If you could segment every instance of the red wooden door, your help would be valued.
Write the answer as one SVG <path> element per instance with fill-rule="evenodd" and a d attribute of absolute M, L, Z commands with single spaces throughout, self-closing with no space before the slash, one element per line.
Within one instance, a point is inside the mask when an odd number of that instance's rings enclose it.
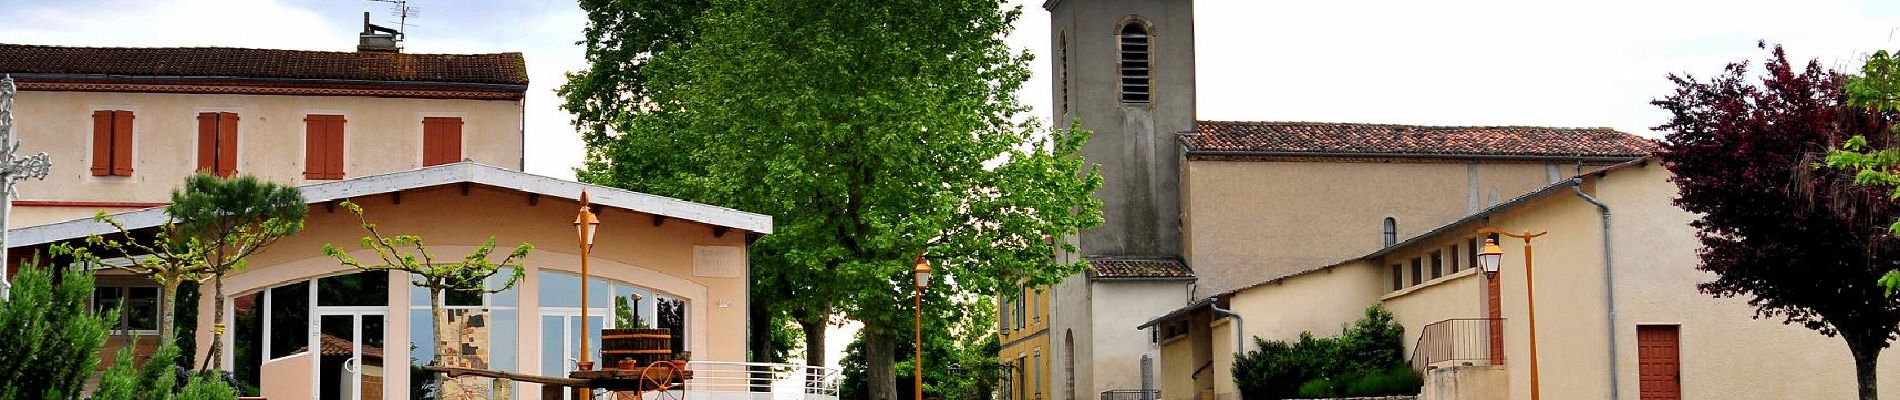
<path fill-rule="evenodd" d="M 1637 332 L 1639 359 L 1639 384 L 1640 400 L 1676 400 L 1681 399 L 1679 337 L 1679 325 L 1638 325 Z"/>

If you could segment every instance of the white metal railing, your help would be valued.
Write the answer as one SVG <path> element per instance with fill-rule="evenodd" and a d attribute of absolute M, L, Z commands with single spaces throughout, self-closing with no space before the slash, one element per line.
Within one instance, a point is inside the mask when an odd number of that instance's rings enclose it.
<path fill-rule="evenodd" d="M 694 372 L 693 379 L 685 383 L 685 393 L 693 400 L 836 400 L 838 396 L 838 385 L 842 375 L 838 368 L 812 367 L 795 364 L 712 361 L 689 361 L 688 368 Z"/>

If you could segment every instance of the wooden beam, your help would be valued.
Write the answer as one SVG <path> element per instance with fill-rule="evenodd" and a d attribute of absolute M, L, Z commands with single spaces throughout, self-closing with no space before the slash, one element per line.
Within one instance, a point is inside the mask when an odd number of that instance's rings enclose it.
<path fill-rule="evenodd" d="M 392 200 L 395 205 L 400 205 L 402 198 L 402 190 L 397 190 L 392 192 Z"/>
<path fill-rule="evenodd" d="M 715 226 L 712 232 L 715 238 L 720 238 L 727 233 L 730 228 L 723 226 Z"/>
<path fill-rule="evenodd" d="M 336 200 L 332 200 L 324 203 L 327 213 L 334 213 L 338 202 Z"/>
<path fill-rule="evenodd" d="M 534 206 L 538 205 L 538 201 L 541 195 L 538 193 L 529 193 L 528 198 L 528 203 L 530 206 Z"/>
<path fill-rule="evenodd" d="M 468 196 L 470 192 L 471 183 L 467 182 L 461 182 L 460 187 L 461 195 Z"/>
<path fill-rule="evenodd" d="M 669 219 L 669 217 L 663 215 L 654 214 L 652 217 L 652 227 L 660 227 L 663 223 Z"/>

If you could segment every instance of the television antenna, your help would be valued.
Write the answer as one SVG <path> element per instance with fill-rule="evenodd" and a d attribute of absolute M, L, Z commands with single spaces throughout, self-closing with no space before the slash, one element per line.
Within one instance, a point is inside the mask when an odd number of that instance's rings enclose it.
<path fill-rule="evenodd" d="M 405 32 L 408 27 L 414 26 L 406 22 L 407 19 L 413 17 L 420 18 L 420 9 L 406 5 L 408 0 L 371 0 L 369 1 L 391 3 L 392 7 L 391 15 L 399 19 L 396 25 L 396 40 L 400 42 L 407 38 Z"/>

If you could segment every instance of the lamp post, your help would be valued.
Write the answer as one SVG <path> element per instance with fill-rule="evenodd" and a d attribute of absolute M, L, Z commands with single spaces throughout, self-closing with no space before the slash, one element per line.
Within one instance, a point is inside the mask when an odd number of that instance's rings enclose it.
<path fill-rule="evenodd" d="M 922 400 L 923 387 L 922 356 L 924 349 L 921 331 L 921 306 L 922 290 L 927 286 L 932 273 L 931 267 L 926 259 L 921 255 L 916 259 L 914 268 L 915 284 L 915 315 L 916 341 L 914 367 L 914 379 L 915 400 Z"/>
<path fill-rule="evenodd" d="M 1532 250 L 1532 239 L 1545 235 L 1548 231 L 1532 232 L 1528 230 L 1517 234 L 1509 233 L 1497 228 L 1484 228 L 1479 230 L 1480 233 L 1492 233 L 1524 240 L 1525 276 L 1526 286 L 1529 352 L 1530 398 L 1536 400 L 1540 397 L 1537 352 L 1537 340 L 1535 314 L 1534 280 Z M 1480 264 L 1493 278 L 1500 267 L 1503 252 L 1493 239 L 1487 239 L 1487 243 L 1480 255 Z"/>
<path fill-rule="evenodd" d="M 580 352 L 577 363 L 577 370 L 584 371 L 592 370 L 593 364 L 590 358 L 589 342 L 592 334 L 587 331 L 588 321 L 588 288 L 589 270 L 588 266 L 589 256 L 600 223 L 596 215 L 592 213 L 590 199 L 584 190 L 579 197 L 580 207 L 573 225 L 576 227 L 580 248 L 581 311 L 580 312 L 581 329 Z M 581 389 L 579 398 L 591 398 L 591 390 Z"/>

